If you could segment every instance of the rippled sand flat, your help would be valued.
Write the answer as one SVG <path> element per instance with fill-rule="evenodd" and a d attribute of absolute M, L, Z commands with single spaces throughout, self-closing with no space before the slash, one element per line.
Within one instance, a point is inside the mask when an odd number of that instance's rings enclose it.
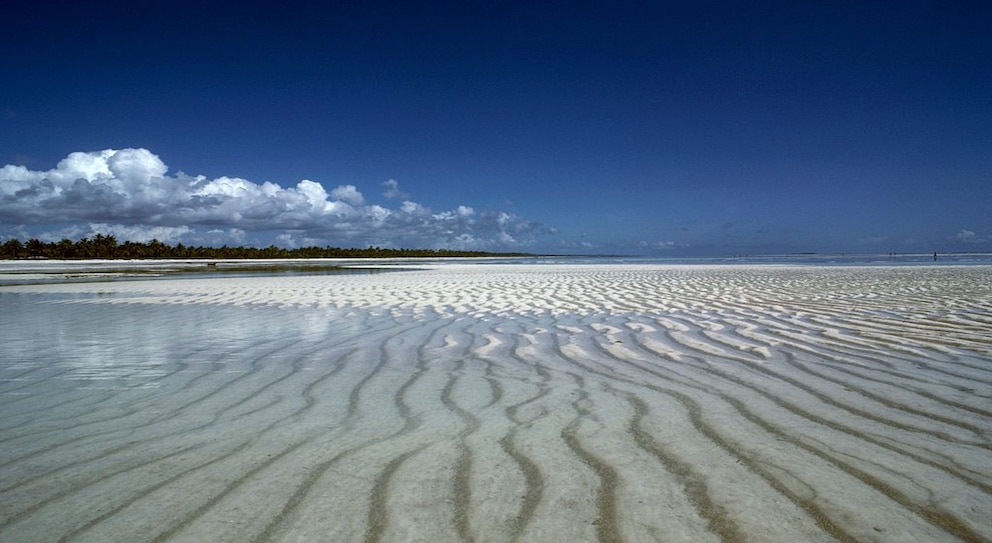
<path fill-rule="evenodd" d="M 164 541 L 629 542 L 991 541 L 992 533 L 992 268 L 981 266 L 836 267 L 456 264 L 370 275 L 246 277 L 18 286 L 0 288 L 0 541 Z"/>

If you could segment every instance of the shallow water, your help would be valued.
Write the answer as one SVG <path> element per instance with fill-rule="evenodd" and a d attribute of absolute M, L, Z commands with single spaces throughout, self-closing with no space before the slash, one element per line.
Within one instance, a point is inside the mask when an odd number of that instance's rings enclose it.
<path fill-rule="evenodd" d="M 992 532 L 992 269 L 980 267 L 803 267 L 555 266 L 444 266 L 399 274 L 198 279 L 10 287 L 0 289 L 0 541 L 984 541 Z"/>

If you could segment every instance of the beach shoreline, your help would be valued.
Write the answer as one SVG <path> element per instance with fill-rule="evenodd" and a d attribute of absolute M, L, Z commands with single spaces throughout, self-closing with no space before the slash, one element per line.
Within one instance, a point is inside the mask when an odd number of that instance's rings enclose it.
<path fill-rule="evenodd" d="M 137 281 L 67 282 L 0 287 L 0 415 L 0 539 L 23 541 L 767 541 L 984 541 L 992 536 L 992 266 L 886 266 L 587 264 L 447 261 L 351 263 L 405 271 L 389 274 L 204 276 Z"/>

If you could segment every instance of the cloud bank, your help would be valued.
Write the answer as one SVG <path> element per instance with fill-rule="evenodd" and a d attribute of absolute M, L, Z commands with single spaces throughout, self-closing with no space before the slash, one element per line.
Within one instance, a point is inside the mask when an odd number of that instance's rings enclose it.
<path fill-rule="evenodd" d="M 241 178 L 224 176 L 213 179 L 180 173 L 170 176 L 165 162 L 148 150 L 140 148 L 71 153 L 49 171 L 34 171 L 22 166 L 8 165 L 0 168 L 0 224 L 9 236 L 30 231 L 40 239 L 77 238 L 97 233 L 112 234 L 121 240 L 146 241 L 153 239 L 191 244 L 231 244 L 299 246 L 368 246 L 500 250 L 523 250 L 549 231 L 539 224 L 510 213 L 498 211 L 477 211 L 466 204 L 440 213 L 409 199 L 394 179 L 383 182 L 384 198 L 400 200 L 395 208 L 369 203 L 355 185 L 340 185 L 329 191 L 319 182 L 305 179 L 288 188 L 269 182 L 257 183 Z"/>

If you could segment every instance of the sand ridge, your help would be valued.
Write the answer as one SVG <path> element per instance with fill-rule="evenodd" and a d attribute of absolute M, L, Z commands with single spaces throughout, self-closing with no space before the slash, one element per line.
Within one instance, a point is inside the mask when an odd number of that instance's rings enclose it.
<path fill-rule="evenodd" d="M 19 307 L 21 323 L 6 317 L 0 385 L 0 540 L 30 541 L 988 541 L 992 532 L 992 271 L 985 267 L 857 267 L 453 264 L 371 275 L 215 278 L 8 287 L 3 292 L 34 303 Z M 39 320 L 57 314 L 59 342 L 16 341 L 11 326 L 27 327 L 36 313 Z M 88 318 L 124 331 L 96 341 Z"/>

